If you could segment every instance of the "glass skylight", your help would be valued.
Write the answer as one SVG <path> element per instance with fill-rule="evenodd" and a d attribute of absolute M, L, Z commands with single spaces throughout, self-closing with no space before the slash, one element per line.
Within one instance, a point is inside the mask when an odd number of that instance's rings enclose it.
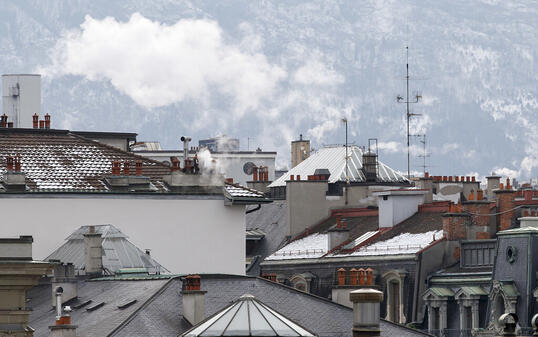
<path fill-rule="evenodd" d="M 219 312 L 183 334 L 182 337 L 196 337 L 201 336 L 205 337 L 226 336 L 265 336 L 306 337 L 314 337 L 315 335 L 275 311 L 264 304 L 257 300 L 251 295 L 244 295 L 233 303 Z"/>

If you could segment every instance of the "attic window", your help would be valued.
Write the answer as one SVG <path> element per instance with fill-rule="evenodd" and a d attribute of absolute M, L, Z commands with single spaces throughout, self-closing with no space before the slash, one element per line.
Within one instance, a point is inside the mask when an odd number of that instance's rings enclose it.
<path fill-rule="evenodd" d="M 121 302 L 118 306 L 117 305 L 118 309 L 123 309 L 127 308 L 133 304 L 134 304 L 138 301 L 135 299 L 131 300 L 128 300 L 122 303 Z"/>
<path fill-rule="evenodd" d="M 383 200 L 388 200 L 388 196 L 386 195 L 384 195 L 383 198 Z"/>
<path fill-rule="evenodd" d="M 101 307 L 106 303 L 104 302 L 100 302 L 98 303 L 97 303 L 91 306 L 86 309 L 88 311 L 93 311 Z"/>

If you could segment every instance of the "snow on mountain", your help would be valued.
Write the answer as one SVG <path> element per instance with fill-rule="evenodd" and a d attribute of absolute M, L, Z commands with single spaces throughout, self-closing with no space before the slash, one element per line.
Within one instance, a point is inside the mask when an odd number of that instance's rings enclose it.
<path fill-rule="evenodd" d="M 423 96 L 421 103 L 412 105 L 413 112 L 424 114 L 411 122 L 414 135 L 427 133 L 430 171 L 436 174 L 500 173 L 524 179 L 538 175 L 538 72 L 536 63 L 538 47 L 538 4 L 533 0 L 509 1 L 409 1 L 375 0 L 361 2 L 328 0 L 258 1 L 232 0 L 214 1 L 130 0 L 120 1 L 25 1 L 4 1 L 0 15 L 1 73 L 43 71 L 43 110 L 52 114 L 54 126 L 75 129 L 133 131 L 139 133 L 139 139 L 160 140 L 165 147 L 178 147 L 178 138 L 185 133 L 200 139 L 220 133 L 239 137 L 245 149 L 248 136 L 252 147 L 279 151 L 279 162 L 285 166 L 289 158 L 289 142 L 301 133 L 311 138 L 316 148 L 324 144 L 343 142 L 342 116 L 348 117 L 352 140 L 360 145 L 375 136 L 380 140 L 381 160 L 402 171 L 406 169 L 404 106 L 395 101 L 396 94 L 405 94 L 405 46 L 408 44 L 412 94 L 417 89 Z M 420 171 L 422 145 L 414 138 L 412 168 Z"/>

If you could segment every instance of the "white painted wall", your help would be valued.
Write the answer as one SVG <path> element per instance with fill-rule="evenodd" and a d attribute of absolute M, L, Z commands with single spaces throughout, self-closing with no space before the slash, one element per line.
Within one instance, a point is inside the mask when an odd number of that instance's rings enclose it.
<path fill-rule="evenodd" d="M 0 197 L 0 212 L 3 216 L 0 237 L 17 237 L 21 235 L 32 235 L 34 239 L 34 258 L 43 259 L 63 243 L 67 236 L 82 225 L 99 224 L 113 224 L 128 236 L 130 241 L 141 249 L 150 248 L 152 256 L 173 273 L 218 273 L 245 274 L 245 206 L 224 206 L 223 200 L 197 200 L 179 199 L 175 196 L 161 198 L 144 196 L 71 196 L 55 195 L 48 198 L 14 195 Z"/>
<path fill-rule="evenodd" d="M 418 206 L 424 203 L 424 195 L 426 191 L 388 191 L 375 193 L 378 197 L 379 217 L 379 227 L 382 228 L 391 227 L 403 221 L 418 212 Z"/>
<path fill-rule="evenodd" d="M 8 122 L 13 122 L 15 128 L 33 128 L 33 117 L 34 113 L 38 113 L 40 121 L 45 119 L 41 114 L 41 75 L 25 74 L 16 74 L 14 75 L 2 75 L 2 85 L 3 111 L 8 117 Z M 19 96 L 12 96 L 9 89 L 15 85 L 19 84 Z"/>

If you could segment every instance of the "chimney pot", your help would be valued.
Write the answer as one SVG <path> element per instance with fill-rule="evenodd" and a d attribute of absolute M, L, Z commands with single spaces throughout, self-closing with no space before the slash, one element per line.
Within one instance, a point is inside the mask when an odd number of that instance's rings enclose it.
<path fill-rule="evenodd" d="M 476 182 L 476 177 L 474 176 L 472 176 L 471 179 L 472 182 Z"/>
<path fill-rule="evenodd" d="M 15 172 L 20 172 L 21 170 L 21 158 L 19 154 L 17 154 L 15 158 L 15 163 L 14 161 L 15 167 Z"/>
<path fill-rule="evenodd" d="M 301 176 L 299 175 L 297 175 L 297 179 L 295 180 L 300 181 L 301 180 Z"/>
<path fill-rule="evenodd" d="M 228 183 L 233 184 L 233 178 L 227 178 L 224 180 Z"/>
<path fill-rule="evenodd" d="M 340 286 L 347 284 L 346 283 L 345 277 L 346 271 L 344 268 L 341 268 L 337 270 L 337 274 L 338 284 Z"/>
<path fill-rule="evenodd" d="M 45 127 L 46 129 L 50 129 L 51 119 L 50 115 L 47 113 L 45 116 Z"/>
<path fill-rule="evenodd" d="M 7 121 L 8 117 L 5 113 L 0 116 L 0 127 L 4 127 L 3 128 L 7 127 Z"/>
<path fill-rule="evenodd" d="M 366 283 L 366 270 L 363 268 L 359 268 L 358 272 L 359 274 L 359 285 L 365 285 Z"/>
<path fill-rule="evenodd" d="M 123 164 L 123 174 L 125 175 L 129 175 L 130 173 L 130 163 L 127 161 L 126 160 Z"/>
<path fill-rule="evenodd" d="M 424 177 L 427 178 L 429 177 L 429 172 L 425 172 Z"/>
<path fill-rule="evenodd" d="M 8 128 L 13 128 L 14 125 L 13 122 L 8 122 L 7 124 Z"/>
<path fill-rule="evenodd" d="M 455 176 L 455 182 L 459 182 L 459 177 L 457 176 Z"/>
<path fill-rule="evenodd" d="M 142 175 L 142 162 L 141 160 L 137 160 L 135 164 L 136 165 L 135 170 L 136 175 L 138 176 Z"/>
<path fill-rule="evenodd" d="M 7 171 L 13 171 L 13 168 L 14 160 L 12 156 L 7 156 L 6 161 L 6 165 Z"/>
<path fill-rule="evenodd" d="M 120 175 L 120 162 L 118 160 L 114 160 L 112 163 L 112 175 Z"/>
<path fill-rule="evenodd" d="M 359 274 L 357 269 L 353 268 L 350 271 L 350 284 L 354 286 L 357 285 L 359 280 L 358 281 Z"/>
<path fill-rule="evenodd" d="M 448 176 L 448 181 L 451 182 L 453 181 L 453 177 L 452 176 Z"/>
<path fill-rule="evenodd" d="M 44 129 L 45 127 L 45 122 L 44 120 L 40 120 L 39 123 L 39 127 L 40 129 Z"/>
<path fill-rule="evenodd" d="M 477 195 L 476 200 L 483 200 L 483 190 L 479 189 L 477 191 Z"/>
<path fill-rule="evenodd" d="M 293 181 L 294 179 L 294 175 L 290 175 L 290 180 Z"/>
<path fill-rule="evenodd" d="M 36 129 L 38 128 L 39 120 L 38 122 L 39 117 L 36 112 L 33 116 L 33 128 Z"/>
<path fill-rule="evenodd" d="M 255 166 L 253 168 L 253 181 L 258 181 L 258 168 L 259 167 Z"/>

